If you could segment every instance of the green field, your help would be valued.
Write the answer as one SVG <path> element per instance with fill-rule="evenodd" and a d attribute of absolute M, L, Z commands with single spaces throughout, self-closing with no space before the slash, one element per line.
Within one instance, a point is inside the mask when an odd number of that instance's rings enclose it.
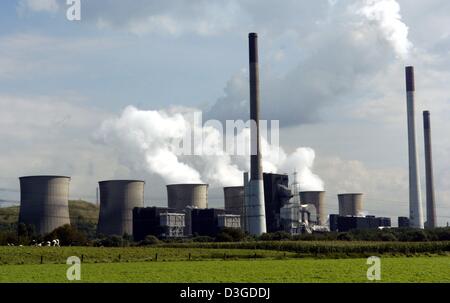
<path fill-rule="evenodd" d="M 82 264 L 81 271 L 81 282 L 187 282 L 191 283 L 208 282 L 367 282 L 366 273 L 368 266 L 365 259 L 289 259 L 285 260 L 259 259 L 260 260 L 217 261 L 182 261 L 160 262 L 116 263 Z M 450 257 L 415 257 L 411 258 L 381 258 L 381 282 L 450 282 Z M 5 265 L 1 266 L 0 282 L 67 282 L 66 275 L 67 265 L 57 264 L 45 264 L 41 265 Z"/>
<path fill-rule="evenodd" d="M 140 262 L 161 261 L 179 261 L 192 260 L 190 261 L 224 259 L 228 260 L 239 259 L 258 259 L 262 258 L 277 259 L 292 258 L 298 255 L 293 252 L 284 252 L 273 250 L 230 249 L 183 248 L 170 248 L 169 247 L 133 247 L 115 248 L 93 247 L 0 247 L 0 270 L 6 265 L 32 265 L 41 263 L 41 257 L 44 264 L 65 264 L 68 257 L 73 256 L 77 256 L 83 259 L 83 263 L 103 263 L 126 262 Z"/>

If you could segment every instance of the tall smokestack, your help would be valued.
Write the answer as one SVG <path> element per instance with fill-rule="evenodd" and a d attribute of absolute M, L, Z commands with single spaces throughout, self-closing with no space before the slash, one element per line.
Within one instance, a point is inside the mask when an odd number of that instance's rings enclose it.
<path fill-rule="evenodd" d="M 409 189 L 410 211 L 410 227 L 423 228 L 424 226 L 423 220 L 421 199 L 420 182 L 418 170 L 418 157 L 416 145 L 415 122 L 415 93 L 414 72 L 414 68 L 411 66 L 407 66 L 405 70 L 406 78 L 407 109 L 408 137 L 409 167 Z"/>
<path fill-rule="evenodd" d="M 259 101 L 260 96 L 259 89 L 259 76 L 258 53 L 258 42 L 256 33 L 249 33 L 249 53 L 250 87 L 250 110 L 251 132 L 251 163 L 250 180 L 248 184 L 248 196 L 246 208 L 247 225 L 249 229 L 248 232 L 253 235 L 260 235 L 266 232 L 265 208 L 264 197 L 264 191 L 262 173 L 260 146 L 259 121 Z"/>
<path fill-rule="evenodd" d="M 432 154 L 431 139 L 430 116 L 430 111 L 423 111 L 424 140 L 425 154 L 426 185 L 426 205 L 427 215 L 426 228 L 436 228 L 436 214 L 435 203 L 434 186 L 433 173 Z"/>

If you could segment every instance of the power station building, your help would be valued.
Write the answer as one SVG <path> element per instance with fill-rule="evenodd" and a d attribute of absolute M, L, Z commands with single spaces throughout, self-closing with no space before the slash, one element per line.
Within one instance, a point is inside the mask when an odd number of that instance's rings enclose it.
<path fill-rule="evenodd" d="M 208 184 L 172 184 L 167 186 L 168 208 L 176 210 L 178 212 L 184 212 L 186 217 L 185 236 L 189 236 L 192 235 L 191 221 L 191 209 L 206 209 L 208 206 Z"/>
<path fill-rule="evenodd" d="M 139 241 L 144 240 L 147 235 L 153 235 L 162 238 L 179 238 L 184 236 L 185 220 L 185 214 L 177 212 L 173 209 L 161 207 L 149 207 L 145 208 L 137 207 L 133 209 L 133 237 L 135 241 Z"/>
<path fill-rule="evenodd" d="M 47 234 L 59 227 L 70 223 L 69 209 L 68 207 L 69 189 L 70 177 L 62 176 L 29 176 L 20 178 L 20 188 L 21 200 L 19 216 L 19 223 L 34 226 L 35 232 L 41 235 Z"/>
<path fill-rule="evenodd" d="M 293 196 L 289 187 L 289 176 L 285 174 L 263 173 L 265 210 L 266 224 L 267 232 L 271 233 L 274 232 L 283 230 L 280 213 L 283 206 L 288 203 L 289 199 Z"/>
<path fill-rule="evenodd" d="M 104 235 L 117 235 L 121 236 L 125 234 L 132 235 L 133 231 L 133 209 L 136 207 L 144 207 L 144 186 L 145 182 L 140 180 L 110 180 L 99 182 L 100 194 L 100 208 L 97 232 Z"/>
<path fill-rule="evenodd" d="M 353 230 L 362 229 L 375 229 L 383 227 L 391 227 L 391 220 L 390 218 L 370 216 L 361 217 L 351 216 L 343 216 L 332 214 L 330 217 L 330 230 L 333 231 L 345 232 Z"/>
<path fill-rule="evenodd" d="M 192 231 L 192 235 L 203 236 L 209 236 L 213 237 L 217 235 L 223 228 L 240 228 L 240 216 L 238 215 L 226 214 L 225 210 L 221 209 L 192 209 L 191 217 Z"/>

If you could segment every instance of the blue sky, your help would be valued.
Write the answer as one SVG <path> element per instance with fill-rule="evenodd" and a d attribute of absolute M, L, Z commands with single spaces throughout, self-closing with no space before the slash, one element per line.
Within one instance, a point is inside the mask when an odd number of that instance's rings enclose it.
<path fill-rule="evenodd" d="M 136 177 L 147 179 L 148 204 L 163 205 L 165 200 L 164 180 L 150 172 L 134 170 L 121 160 L 116 148 L 94 141 L 93 136 L 105 119 L 118 116 L 126 106 L 133 105 L 144 110 L 162 110 L 176 105 L 204 110 L 205 117 L 223 119 L 248 118 L 247 33 L 253 31 L 259 32 L 261 58 L 262 114 L 264 118 L 281 120 L 281 146 L 289 152 L 300 146 L 314 148 L 316 156 L 313 171 L 323 179 L 329 196 L 330 208 L 335 207 L 335 193 L 360 190 L 366 194 L 366 209 L 386 215 L 407 215 L 407 169 L 406 114 L 403 73 L 405 64 L 416 66 L 418 140 L 423 177 L 421 111 L 427 109 L 432 113 L 433 142 L 435 161 L 436 187 L 441 225 L 450 220 L 450 157 L 448 84 L 450 80 L 450 6 L 447 0 L 402 0 L 272 1 L 268 0 L 226 1 L 153 1 L 81 0 L 81 21 L 71 22 L 66 19 L 66 3 L 59 0 L 9 0 L 0 2 L 0 137 L 3 143 L 0 149 L 0 187 L 8 190 L 0 193 L 5 199 L 18 200 L 18 177 L 22 175 L 55 173 L 72 176 L 71 193 L 74 197 L 92 198 L 97 181 L 102 179 Z M 212 189 L 213 205 L 221 204 L 221 191 Z"/>

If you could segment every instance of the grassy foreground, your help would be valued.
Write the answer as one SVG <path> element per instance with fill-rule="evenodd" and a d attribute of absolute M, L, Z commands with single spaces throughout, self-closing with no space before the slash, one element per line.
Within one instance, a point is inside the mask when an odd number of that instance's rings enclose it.
<path fill-rule="evenodd" d="M 368 266 L 365 259 L 293 259 L 283 260 L 263 259 L 259 260 L 205 261 L 191 261 L 153 262 L 81 264 L 81 282 L 187 282 L 191 283 L 200 282 L 367 282 L 366 273 Z M 450 257 L 418 257 L 406 258 L 381 258 L 381 282 L 450 282 Z M 66 282 L 66 271 L 69 265 L 57 264 L 45 264 L 41 265 L 5 265 L 1 266 L 0 282 Z"/>

